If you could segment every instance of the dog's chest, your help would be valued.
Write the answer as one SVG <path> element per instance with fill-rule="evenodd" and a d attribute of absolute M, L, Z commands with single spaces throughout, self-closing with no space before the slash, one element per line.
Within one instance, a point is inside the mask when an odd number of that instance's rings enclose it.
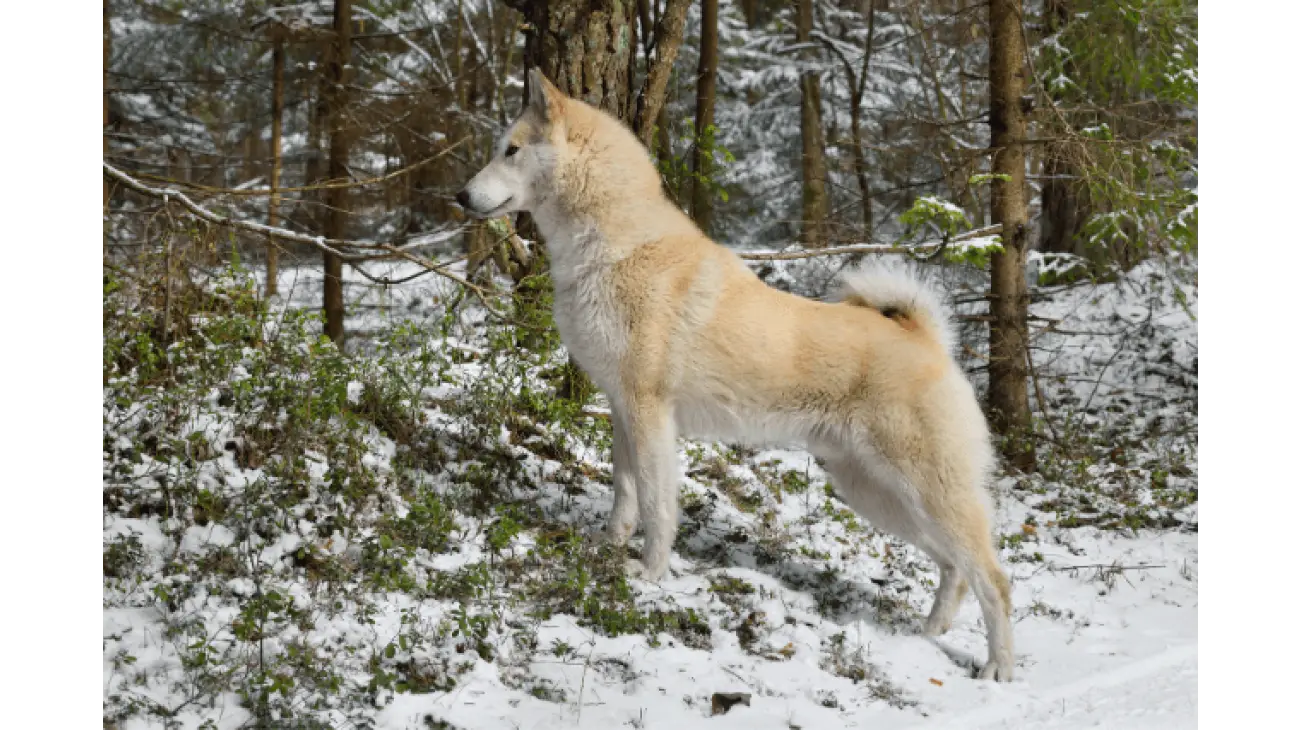
<path fill-rule="evenodd" d="M 618 390 L 620 363 L 626 351 L 627 333 L 616 308 L 608 267 L 593 265 L 580 265 L 575 267 L 554 267 L 554 317 L 562 339 L 570 354 L 599 387 L 611 395 Z"/>

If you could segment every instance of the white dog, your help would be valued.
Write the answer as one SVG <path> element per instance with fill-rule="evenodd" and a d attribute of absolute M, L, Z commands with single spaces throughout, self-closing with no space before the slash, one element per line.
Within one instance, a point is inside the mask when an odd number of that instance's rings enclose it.
<path fill-rule="evenodd" d="M 640 523 L 646 532 L 642 559 L 630 568 L 651 581 L 667 571 L 678 522 L 677 436 L 747 443 L 800 442 L 822 458 L 842 498 L 874 524 L 916 545 L 937 561 L 941 576 L 935 603 L 924 627 L 931 636 L 948 630 L 969 581 L 982 609 L 989 636 L 989 657 L 980 676 L 1010 681 L 1013 669 L 1009 582 L 996 560 L 984 485 L 994 462 L 989 433 L 972 388 L 952 358 L 950 323 L 935 293 L 901 269 L 874 267 L 846 276 L 841 303 L 818 303 L 765 286 L 734 253 L 708 239 L 661 191 L 660 176 L 646 149 L 618 120 L 563 93 L 535 70 L 530 74 L 531 103 L 499 142 L 495 157 L 456 197 L 469 214 L 485 218 L 530 211 L 551 252 L 555 319 L 568 351 L 610 399 L 614 434 L 614 504 L 607 530 L 611 538 L 624 543 Z"/>

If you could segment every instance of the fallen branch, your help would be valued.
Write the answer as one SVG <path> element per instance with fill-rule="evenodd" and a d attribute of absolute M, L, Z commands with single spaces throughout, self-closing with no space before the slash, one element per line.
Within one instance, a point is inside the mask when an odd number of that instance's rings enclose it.
<path fill-rule="evenodd" d="M 950 238 L 947 242 L 937 241 L 908 246 L 902 246 L 883 244 L 865 244 L 806 250 L 767 252 L 763 251 L 749 251 L 737 253 L 744 261 L 773 261 L 796 260 L 827 256 L 862 254 L 890 254 L 899 255 L 912 254 L 921 251 L 941 251 L 945 245 L 997 234 L 1001 232 L 1001 224 L 996 224 L 963 233 Z"/>
<path fill-rule="evenodd" d="M 1044 568 L 1050 572 L 1066 572 L 1086 570 L 1101 570 L 1118 572 L 1130 570 L 1143 570 L 1164 568 L 1168 566 L 1161 564 L 1138 564 L 1132 565 L 1110 564 L 1086 564 L 1084 565 L 1062 566 L 1049 565 Z"/>

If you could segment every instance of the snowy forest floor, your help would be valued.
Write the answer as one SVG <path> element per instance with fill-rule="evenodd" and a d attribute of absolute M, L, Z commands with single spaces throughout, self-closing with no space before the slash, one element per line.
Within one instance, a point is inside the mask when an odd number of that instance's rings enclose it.
<path fill-rule="evenodd" d="M 681 441 L 683 515 L 669 577 L 655 585 L 622 577 L 622 553 L 595 540 L 611 505 L 609 428 L 598 401 L 579 411 L 553 396 L 564 354 L 544 333 L 520 348 L 518 334 L 465 303 L 448 315 L 453 291 L 428 278 L 385 290 L 348 279 L 355 350 L 345 358 L 317 340 L 318 322 L 296 313 L 317 296 L 320 276 L 304 268 L 283 273 L 284 300 L 262 308 L 250 278 L 226 273 L 201 286 L 164 347 L 140 300 L 145 283 L 111 282 L 105 293 L 104 505 L 104 717 L 115 728 L 617 728 L 1188 727 L 1196 724 L 1198 540 L 1195 289 L 1179 295 L 1166 271 L 1145 264 L 1114 283 L 1037 291 L 1032 312 L 1052 329 L 1036 337 L 1034 399 L 1041 434 L 1037 474 L 1001 474 L 992 485 L 1000 556 L 1013 581 L 1016 680 L 1004 686 L 971 678 L 987 651 L 978 606 L 967 596 L 949 634 L 931 640 L 919 633 L 937 581 L 937 569 L 919 550 L 875 530 L 831 494 L 821 468 L 804 452 Z M 751 702 L 713 716 L 713 694 L 747 692 Z M 971 371 L 979 378 L 979 340 L 969 336 Z"/>

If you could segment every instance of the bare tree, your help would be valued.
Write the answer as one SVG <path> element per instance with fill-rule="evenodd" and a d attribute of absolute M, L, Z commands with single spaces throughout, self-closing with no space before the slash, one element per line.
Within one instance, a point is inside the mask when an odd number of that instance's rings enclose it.
<path fill-rule="evenodd" d="M 1004 456 L 1015 466 L 1030 471 L 1036 462 L 1031 439 L 1026 438 L 1031 422 L 1027 385 L 1027 327 L 1029 294 L 1024 272 L 1029 241 L 1025 170 L 1026 110 L 1022 100 L 1026 85 L 1026 52 L 1022 27 L 1022 0 L 990 0 L 990 55 L 989 59 L 991 144 L 994 151 L 991 171 L 997 176 L 992 187 L 993 223 L 1001 225 L 1003 250 L 991 257 L 989 373 L 988 405 L 994 429 L 1004 436 Z"/>
<path fill-rule="evenodd" d="M 109 84 L 109 70 L 111 55 L 110 1 L 105 0 L 103 8 L 103 60 L 104 64 L 103 73 L 103 153 L 106 160 L 109 153 L 108 135 L 109 117 L 109 101 L 110 97 Z M 106 178 L 103 182 L 103 202 L 104 212 L 107 213 L 110 191 L 109 183 Z"/>
<path fill-rule="evenodd" d="M 826 245 L 824 225 L 828 209 L 823 135 L 821 118 L 819 82 L 815 71 L 805 68 L 800 75 L 801 103 L 801 135 L 802 141 L 801 164 L 803 193 L 802 198 L 801 236 L 804 246 L 815 248 Z M 801 47 L 800 57 L 806 63 L 813 61 L 811 39 L 814 0 L 799 0 L 797 10 L 796 41 Z"/>
<path fill-rule="evenodd" d="M 328 98 L 330 143 L 329 176 L 333 182 L 349 178 L 348 165 L 349 147 L 347 113 L 348 90 L 347 83 L 351 58 L 351 38 L 352 8 L 350 0 L 334 0 L 334 34 L 328 66 L 329 90 Z M 344 308 L 342 272 L 342 260 L 338 255 L 326 252 L 324 256 L 324 287 L 323 306 L 326 319 L 324 332 L 341 347 L 344 341 Z M 326 191 L 328 204 L 326 237 L 340 239 L 346 238 L 348 187 L 334 186 Z"/>
<path fill-rule="evenodd" d="M 874 225 L 874 219 L 870 192 L 868 168 L 862 136 L 862 109 L 870 68 L 870 60 L 874 49 L 876 17 L 873 0 L 863 0 L 861 12 L 868 18 L 867 36 L 860 64 L 856 67 L 834 42 L 823 37 L 823 45 L 837 57 L 845 73 L 849 94 L 850 132 L 850 152 L 855 176 L 861 197 L 863 240 L 870 242 Z"/>
<path fill-rule="evenodd" d="M 267 225 L 274 228 L 279 226 L 279 212 L 282 163 L 282 135 L 284 104 L 284 90 L 285 42 L 283 25 L 277 22 L 271 25 L 273 47 L 272 56 L 272 97 L 271 162 L 270 179 L 271 195 L 268 202 Z M 274 240 L 270 240 L 268 244 L 266 270 L 265 296 L 269 298 L 275 296 L 277 289 L 279 250 Z"/>
<path fill-rule="evenodd" d="M 712 138 L 709 129 L 713 124 L 717 74 L 718 52 L 718 0 L 701 0 L 701 27 L 695 119 L 695 139 L 692 165 L 696 178 L 692 186 L 691 214 L 697 225 L 707 234 L 709 230 L 712 210 L 710 188 L 702 182 L 712 178 L 713 149 Z"/>

